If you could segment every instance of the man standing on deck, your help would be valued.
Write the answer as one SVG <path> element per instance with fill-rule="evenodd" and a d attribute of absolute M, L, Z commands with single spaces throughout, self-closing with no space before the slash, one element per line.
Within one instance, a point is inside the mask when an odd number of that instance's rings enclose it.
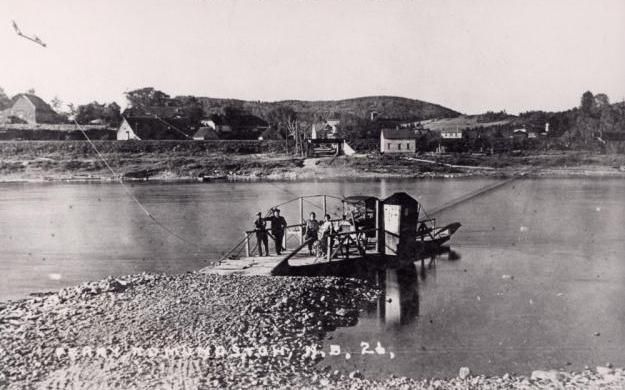
<path fill-rule="evenodd" d="M 313 247 L 318 238 L 319 223 L 316 219 L 316 215 L 313 211 L 310 214 L 310 219 L 306 221 L 305 228 L 305 241 L 308 241 L 308 245 L 309 255 L 313 255 Z"/>
<path fill-rule="evenodd" d="M 261 256 L 263 256 L 262 244 L 264 244 L 265 250 L 265 256 L 269 256 L 268 243 L 268 239 L 266 227 L 266 221 L 262 217 L 262 212 L 257 212 L 257 218 L 254 223 L 259 254 Z"/>
<path fill-rule="evenodd" d="M 270 221 L 271 231 L 273 235 L 276 251 L 277 255 L 281 255 L 281 251 L 283 250 L 282 243 L 284 235 L 284 232 L 287 226 L 287 223 L 284 217 L 280 216 L 280 209 L 274 208 L 272 216 L 264 219 Z"/>
<path fill-rule="evenodd" d="M 325 214 L 325 219 L 323 223 L 320 227 L 318 232 L 319 240 L 319 245 L 320 251 L 323 256 L 327 255 L 328 251 L 331 251 L 332 247 L 333 241 L 332 239 L 328 240 L 328 238 L 332 236 L 336 231 L 333 224 L 331 220 L 331 216 L 329 214 Z"/>

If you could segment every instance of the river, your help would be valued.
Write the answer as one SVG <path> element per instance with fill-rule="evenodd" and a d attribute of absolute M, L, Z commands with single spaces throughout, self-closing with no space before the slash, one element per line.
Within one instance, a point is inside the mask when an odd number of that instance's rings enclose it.
<path fill-rule="evenodd" d="M 326 343 L 342 346 L 342 355 L 326 360 L 333 366 L 359 370 L 367 374 L 393 373 L 403 375 L 456 375 L 459 367 L 468 366 L 478 374 L 527 373 L 533 369 L 562 367 L 573 370 L 609 362 L 625 367 L 625 304 L 625 223 L 625 181 L 617 179 L 522 179 L 439 213 L 439 223 L 460 221 L 463 225 L 451 242 L 453 256 L 445 255 L 409 270 L 379 276 L 386 281 L 386 297 L 372 310 L 362 314 L 357 326 L 335 330 Z M 155 225 L 118 184 L 2 184 L 0 188 L 0 300 L 23 298 L 29 293 L 54 290 L 88 280 L 143 271 L 176 273 L 199 269 L 220 256 L 242 238 L 242 231 L 250 228 L 255 212 L 304 194 L 323 193 L 338 195 L 370 194 L 385 197 L 397 191 L 406 191 L 431 209 L 492 183 L 494 179 L 402 180 L 186 184 L 136 184 L 129 189 L 167 230 Z M 386 347 L 385 355 L 360 355 L 360 342 Z M 297 222 L 300 213 L 294 203 L 281 210 L 289 222 Z M 319 201 L 305 203 L 306 212 L 322 210 Z M 345 360 L 344 351 L 351 351 L 351 359 Z M 328 210 L 336 214 L 340 210 L 329 205 Z"/>

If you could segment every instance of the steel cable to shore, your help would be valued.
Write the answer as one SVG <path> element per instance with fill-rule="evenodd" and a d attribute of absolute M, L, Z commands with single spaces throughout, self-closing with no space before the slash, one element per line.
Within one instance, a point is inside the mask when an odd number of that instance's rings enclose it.
<path fill-rule="evenodd" d="M 119 184 L 120 184 L 126 193 L 139 207 L 148 218 L 149 218 L 159 227 L 165 232 L 181 241 L 198 249 L 209 249 L 216 252 L 216 249 L 208 245 L 199 245 L 174 231 L 160 221 L 152 214 L 147 209 L 132 192 L 124 182 L 122 178 L 110 165 L 101 153 L 97 147 L 92 141 L 79 123 L 75 119 L 74 122 L 85 138 L 94 150 L 99 158 L 105 165 Z"/>
<path fill-rule="evenodd" d="M 501 181 L 485 186 L 469 193 L 451 200 L 433 209 L 428 213 L 423 212 L 429 218 L 446 210 L 488 193 L 495 190 L 523 177 L 524 177 L 541 169 L 539 168 L 532 168 Z"/>

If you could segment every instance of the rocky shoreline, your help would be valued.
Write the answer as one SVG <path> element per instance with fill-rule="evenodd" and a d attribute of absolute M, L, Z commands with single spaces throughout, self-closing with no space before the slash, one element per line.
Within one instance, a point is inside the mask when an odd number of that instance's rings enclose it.
<path fill-rule="evenodd" d="M 473 170 L 469 172 L 382 172 L 349 168 L 319 169 L 314 170 L 296 169 L 288 170 L 282 169 L 266 172 L 260 172 L 234 173 L 214 176 L 200 177 L 174 174 L 170 172 L 143 178 L 124 178 L 123 182 L 138 183 L 193 183 L 202 182 L 206 183 L 225 182 L 265 182 L 327 180 L 425 179 L 497 178 L 507 178 L 520 175 L 530 178 L 572 178 L 577 177 L 600 178 L 625 178 L 625 171 L 606 166 L 594 166 L 562 168 L 534 168 L 526 166 L 511 169 L 507 168 L 491 170 Z M 39 176 L 16 174 L 0 174 L 0 183 L 76 183 L 91 184 L 116 183 L 119 179 L 108 176 L 58 173 L 50 173 L 43 176 Z"/>
<path fill-rule="evenodd" d="M 0 182 L 58 182 L 103 183 L 116 181 L 120 177 L 127 181 L 172 182 L 252 181 L 333 180 L 352 178 L 373 179 L 461 178 L 468 177 L 506 177 L 529 173 L 534 177 L 625 177 L 625 157 L 621 155 L 601 155 L 584 152 L 552 152 L 540 154 L 488 156 L 470 154 L 395 156 L 372 153 L 348 156 L 302 159 L 278 152 L 260 153 L 251 153 L 178 149 L 136 151 L 112 149 L 103 155 L 115 172 L 115 176 L 89 149 L 78 149 L 60 143 L 56 149 L 10 149 L 0 162 Z M 70 148 L 61 153 L 57 149 L 63 146 Z"/>
<path fill-rule="evenodd" d="M 374 303 L 379 292 L 366 282 L 354 279 L 251 276 L 221 276 L 196 273 L 178 275 L 142 274 L 93 282 L 14 302 L 0 303 L 0 388 L 15 389 L 58 388 L 142 388 L 336 388 L 340 389 L 411 388 L 457 389 L 472 388 L 625 388 L 625 370 L 606 367 L 575 373 L 556 371 L 535 371 L 530 377 L 505 375 L 500 377 L 473 376 L 468 368 L 460 369 L 458 377 L 444 379 L 370 378 L 359 372 L 338 372 L 324 365 L 322 354 L 324 341 L 332 329 L 355 324 L 360 312 Z"/>

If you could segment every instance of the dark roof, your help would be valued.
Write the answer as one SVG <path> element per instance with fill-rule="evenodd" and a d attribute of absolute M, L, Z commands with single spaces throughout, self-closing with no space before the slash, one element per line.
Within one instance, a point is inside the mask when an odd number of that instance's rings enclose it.
<path fill-rule="evenodd" d="M 142 140 L 153 139 L 187 139 L 191 138 L 192 130 L 188 128 L 185 121 L 170 119 L 161 119 L 153 117 L 130 117 L 124 118 L 129 124 L 137 136 Z"/>
<path fill-rule="evenodd" d="M 338 144 L 343 143 L 344 139 L 342 138 L 314 138 L 316 139 L 309 138 L 307 141 L 312 144 Z"/>
<path fill-rule="evenodd" d="M 415 134 L 414 130 L 402 128 L 403 129 L 382 129 L 382 133 L 385 139 L 413 139 L 415 138 Z"/>
<path fill-rule="evenodd" d="M 352 196 L 348 196 L 343 199 L 344 202 L 349 203 L 351 204 L 364 202 L 374 200 L 378 200 L 378 198 L 373 196 L 359 195 L 356 195 Z"/>
<path fill-rule="evenodd" d="M 397 192 L 382 201 L 384 204 L 399 205 L 406 206 L 411 204 L 416 206 L 419 202 L 411 196 L 404 192 Z"/>
<path fill-rule="evenodd" d="M 11 100 L 13 105 L 20 97 L 24 97 L 32 102 L 36 109 L 38 111 L 42 113 L 47 112 L 47 113 L 56 114 L 56 113 L 49 104 L 39 97 L 33 94 L 22 93 L 14 96 Z"/>

